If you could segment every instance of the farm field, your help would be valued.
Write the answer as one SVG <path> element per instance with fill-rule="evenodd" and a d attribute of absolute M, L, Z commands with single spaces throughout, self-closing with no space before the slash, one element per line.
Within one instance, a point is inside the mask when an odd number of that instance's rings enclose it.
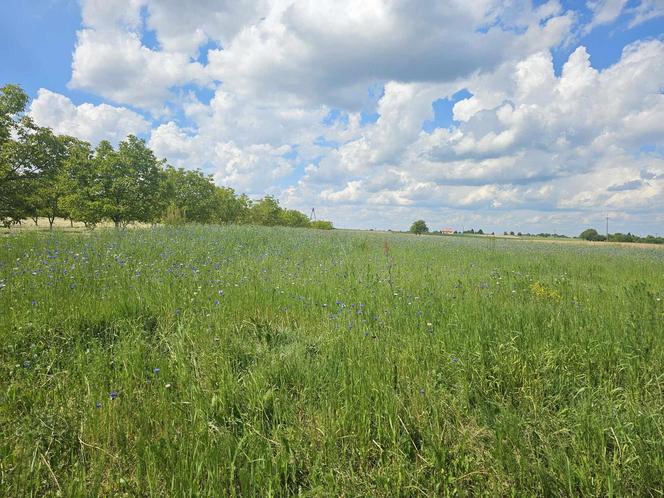
<path fill-rule="evenodd" d="M 530 243 L 517 240 L 464 237 L 419 237 L 410 235 L 279 228 L 201 226 L 70 233 L 31 231 L 0 236 L 0 496 L 566 496 L 661 496 L 664 492 L 664 248 L 592 244 Z"/>

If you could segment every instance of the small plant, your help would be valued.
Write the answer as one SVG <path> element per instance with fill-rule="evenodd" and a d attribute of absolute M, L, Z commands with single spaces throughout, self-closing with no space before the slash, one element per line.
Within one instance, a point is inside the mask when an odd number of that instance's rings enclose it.
<path fill-rule="evenodd" d="M 530 285 L 531 293 L 536 297 L 542 299 L 546 299 L 558 302 L 562 300 L 562 295 L 556 290 L 542 285 L 538 280 Z"/>
<path fill-rule="evenodd" d="M 170 226 L 180 226 L 186 223 L 185 211 L 172 204 L 167 207 L 162 219 L 164 224 Z"/>

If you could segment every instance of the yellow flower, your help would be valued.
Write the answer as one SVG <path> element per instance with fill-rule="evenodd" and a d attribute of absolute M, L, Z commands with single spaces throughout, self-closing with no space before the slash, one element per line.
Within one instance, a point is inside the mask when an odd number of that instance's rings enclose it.
<path fill-rule="evenodd" d="M 549 299 L 553 301 L 558 302 L 562 300 L 562 296 L 557 290 L 550 288 L 545 287 L 537 281 L 531 284 L 530 288 L 532 293 L 536 298 L 545 299 Z"/>

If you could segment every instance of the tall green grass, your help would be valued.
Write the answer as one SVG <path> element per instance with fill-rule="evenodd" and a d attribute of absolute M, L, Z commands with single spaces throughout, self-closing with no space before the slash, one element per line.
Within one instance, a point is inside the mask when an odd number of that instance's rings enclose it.
<path fill-rule="evenodd" d="M 664 250 L 601 245 L 547 244 L 459 237 L 434 237 L 241 227 L 182 227 L 72 234 L 28 233 L 0 238 L 0 495 L 5 496 L 471 496 L 662 496 L 664 488 Z"/>

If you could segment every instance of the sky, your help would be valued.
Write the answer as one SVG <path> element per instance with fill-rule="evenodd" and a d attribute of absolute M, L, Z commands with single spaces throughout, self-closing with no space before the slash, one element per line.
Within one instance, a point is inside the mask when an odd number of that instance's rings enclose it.
<path fill-rule="evenodd" d="M 284 206 L 332 220 L 337 227 L 404 230 L 416 219 L 425 219 L 431 229 L 450 228 L 576 234 L 590 226 L 602 231 L 609 215 L 610 231 L 664 235 L 664 0 L 527 1 L 463 0 L 192 0 L 177 0 L 3 0 L 0 21 L 0 84 L 19 83 L 31 97 L 28 113 L 40 124 L 96 144 L 105 138 L 116 144 L 131 133 L 145 139 L 158 156 L 177 166 L 211 173 L 216 183 L 256 197 L 275 195 Z"/>

